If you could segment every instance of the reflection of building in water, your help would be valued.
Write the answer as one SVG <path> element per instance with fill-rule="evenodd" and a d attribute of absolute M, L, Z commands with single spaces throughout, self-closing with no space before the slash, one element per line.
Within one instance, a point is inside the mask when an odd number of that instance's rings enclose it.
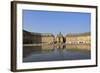
<path fill-rule="evenodd" d="M 25 30 L 23 30 L 23 43 L 26 44 L 32 44 L 36 43 L 34 44 L 41 43 L 53 43 L 54 39 L 54 36 L 52 34 L 48 33 L 39 33 L 29 32 Z"/>
<path fill-rule="evenodd" d="M 86 33 L 82 33 L 78 34 L 67 34 L 65 38 L 66 38 L 66 43 L 69 44 L 90 44 L 91 43 L 91 39 L 90 32 Z"/>

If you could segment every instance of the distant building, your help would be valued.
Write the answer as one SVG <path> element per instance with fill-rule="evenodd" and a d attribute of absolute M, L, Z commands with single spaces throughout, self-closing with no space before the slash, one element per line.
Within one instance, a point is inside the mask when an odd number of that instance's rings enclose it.
<path fill-rule="evenodd" d="M 26 44 L 31 44 L 44 43 L 53 43 L 54 41 L 54 35 L 53 35 L 49 33 L 41 33 L 29 32 L 25 30 L 23 30 L 23 43 Z"/>
<path fill-rule="evenodd" d="M 91 42 L 91 36 L 90 32 L 88 32 L 86 33 L 74 34 L 70 34 L 66 35 L 65 39 L 66 37 L 66 43 L 69 44 L 90 44 Z"/>
<path fill-rule="evenodd" d="M 61 32 L 56 36 L 55 41 L 56 39 L 56 43 L 64 43 L 64 38 L 62 34 L 61 33 Z"/>
<path fill-rule="evenodd" d="M 55 39 L 54 35 L 50 33 L 43 33 L 42 35 L 41 33 L 42 43 L 46 43 L 51 44 L 49 43 L 54 43 L 54 39 Z"/>
<path fill-rule="evenodd" d="M 26 44 L 37 43 L 41 43 L 41 34 L 39 33 L 35 33 L 29 32 L 25 30 L 23 30 L 23 43 Z"/>
<path fill-rule="evenodd" d="M 49 33 L 41 33 L 29 32 L 25 30 L 23 30 L 23 43 L 26 44 L 31 44 L 44 43 L 50 44 L 51 42 L 51 44 L 56 43 L 54 44 L 59 43 L 73 44 L 91 44 L 91 36 L 90 32 L 85 33 L 73 34 L 68 34 L 64 37 L 61 33 L 61 32 L 55 37 L 53 34 Z"/>

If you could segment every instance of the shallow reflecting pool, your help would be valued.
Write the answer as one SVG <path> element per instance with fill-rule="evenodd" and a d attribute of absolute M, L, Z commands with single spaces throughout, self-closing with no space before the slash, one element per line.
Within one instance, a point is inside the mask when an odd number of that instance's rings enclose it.
<path fill-rule="evenodd" d="M 86 50 L 85 48 L 85 50 L 81 49 L 72 49 L 64 47 L 61 48 L 53 46 L 54 45 L 50 46 L 52 45 L 45 45 L 45 47 L 43 46 L 24 46 L 23 49 L 23 62 L 32 62 L 47 61 L 53 61 L 68 60 L 77 60 L 86 59 L 90 59 L 91 58 L 91 54 L 90 50 Z"/>

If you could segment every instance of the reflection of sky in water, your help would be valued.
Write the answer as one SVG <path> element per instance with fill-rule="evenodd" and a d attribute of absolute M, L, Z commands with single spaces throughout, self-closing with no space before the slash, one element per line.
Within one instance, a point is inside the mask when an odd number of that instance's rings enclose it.
<path fill-rule="evenodd" d="M 46 61 L 52 61 L 65 60 L 75 60 L 86 59 L 90 59 L 90 51 L 79 51 L 81 50 L 74 51 L 63 49 L 64 50 L 59 49 L 55 49 L 51 51 L 43 51 L 43 50 L 40 52 L 33 52 L 27 56 L 25 57 L 23 61 L 26 62 L 33 62 Z"/>

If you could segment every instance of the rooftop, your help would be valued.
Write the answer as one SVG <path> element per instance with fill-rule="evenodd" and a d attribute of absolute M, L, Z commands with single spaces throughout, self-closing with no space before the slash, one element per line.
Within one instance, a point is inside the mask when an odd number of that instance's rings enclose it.
<path fill-rule="evenodd" d="M 55 36 L 53 34 L 49 33 L 41 33 L 31 32 L 24 30 L 23 29 L 23 33 L 25 33 L 30 35 L 34 35 L 45 36 Z"/>
<path fill-rule="evenodd" d="M 70 33 L 65 36 L 87 36 L 92 34 L 90 32 L 86 32 L 84 33 Z"/>

